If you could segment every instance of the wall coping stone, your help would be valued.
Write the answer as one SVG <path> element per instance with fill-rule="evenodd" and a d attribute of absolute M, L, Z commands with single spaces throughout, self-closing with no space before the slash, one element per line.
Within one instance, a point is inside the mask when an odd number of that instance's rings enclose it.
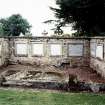
<path fill-rule="evenodd" d="M 43 36 L 21 36 L 23 37 L 17 36 L 0 36 L 0 38 L 4 38 L 11 39 L 9 38 L 14 39 L 18 38 L 21 39 L 89 39 L 87 40 L 92 39 L 105 39 L 105 36 L 101 36 L 93 37 L 68 37 L 64 36 L 66 37 L 58 36 L 54 37 L 56 36 L 49 36 L 45 37 Z"/>

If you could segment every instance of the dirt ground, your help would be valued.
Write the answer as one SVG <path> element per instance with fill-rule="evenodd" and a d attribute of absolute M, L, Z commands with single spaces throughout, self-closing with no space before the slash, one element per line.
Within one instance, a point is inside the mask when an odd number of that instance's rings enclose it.
<path fill-rule="evenodd" d="M 79 81 L 84 82 L 93 83 L 91 82 L 98 83 L 105 83 L 105 78 L 104 78 L 94 70 L 88 67 L 80 67 L 76 68 L 69 68 L 64 71 L 67 71 L 68 74 L 71 74 L 76 75 Z"/>
<path fill-rule="evenodd" d="M 100 83 L 105 83 L 105 79 L 100 76 L 100 75 L 96 73 L 97 72 L 88 67 L 84 67 L 72 68 L 66 68 L 62 69 L 51 66 L 48 66 L 36 67 L 24 65 L 15 64 L 17 65 L 9 65 L 6 67 L 4 67 L 0 68 L 0 72 L 2 75 L 2 73 L 7 71 L 10 70 L 17 70 L 22 71 L 29 70 L 33 71 L 31 70 L 38 71 L 45 71 L 43 72 L 48 71 L 60 72 L 65 73 L 71 75 L 69 74 L 76 75 L 78 79 L 78 80 L 82 82 L 86 82 L 91 83 L 91 82 Z"/>

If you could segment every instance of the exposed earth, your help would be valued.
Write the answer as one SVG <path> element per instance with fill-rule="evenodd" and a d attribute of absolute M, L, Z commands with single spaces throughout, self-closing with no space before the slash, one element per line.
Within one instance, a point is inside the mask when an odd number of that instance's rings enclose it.
<path fill-rule="evenodd" d="M 68 80 L 69 75 L 73 75 L 76 76 L 79 81 L 89 83 L 105 83 L 105 79 L 100 76 L 100 75 L 96 73 L 97 72 L 88 67 L 84 67 L 72 68 L 65 68 L 61 69 L 53 66 L 45 65 L 39 66 L 25 65 L 18 64 L 14 65 L 9 65 L 6 67 L 2 67 L 0 70 L 1 75 L 6 76 L 4 77 L 8 80 L 26 80 L 31 81 L 29 80 L 34 81 L 34 80 L 38 81 L 41 80 L 49 82 L 47 81 L 58 81 L 56 82 L 62 81 L 60 82 Z"/>

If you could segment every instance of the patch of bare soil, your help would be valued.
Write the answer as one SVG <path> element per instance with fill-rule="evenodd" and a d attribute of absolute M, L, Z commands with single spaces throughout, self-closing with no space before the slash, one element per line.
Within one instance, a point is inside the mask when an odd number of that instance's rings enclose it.
<path fill-rule="evenodd" d="M 69 75 L 73 75 L 77 76 L 77 79 L 82 82 L 91 83 L 105 83 L 105 78 L 104 78 L 94 70 L 88 67 L 79 67 L 77 68 L 70 68 L 66 69 L 66 71 Z"/>

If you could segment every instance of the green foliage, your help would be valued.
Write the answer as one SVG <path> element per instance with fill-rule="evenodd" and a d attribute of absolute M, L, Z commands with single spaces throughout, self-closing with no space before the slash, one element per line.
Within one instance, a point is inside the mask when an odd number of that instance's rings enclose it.
<path fill-rule="evenodd" d="M 103 33 L 105 32 L 105 13 L 104 15 L 105 9 L 105 0 L 56 0 L 56 4 L 60 7 L 58 8 L 52 8 L 51 6 L 51 8 L 55 13 L 56 17 L 63 20 L 65 24 L 70 24 L 70 22 L 73 26 L 73 29 L 77 30 L 79 34 L 80 33 L 87 33 L 91 34 L 92 33 L 96 34 Z"/>
<path fill-rule="evenodd" d="M 54 24 L 54 28 L 50 30 L 54 30 L 54 34 L 57 35 L 62 35 L 63 34 L 63 30 L 60 28 L 64 26 L 64 24 L 60 19 L 58 20 L 48 20 L 43 23 L 50 24 Z"/>
<path fill-rule="evenodd" d="M 22 16 L 18 14 L 14 15 L 13 15 L 8 18 L 4 19 L 5 18 L 1 19 L 0 20 L 0 34 L 4 36 L 19 36 L 20 34 L 21 33 L 25 35 L 25 34 L 30 32 L 30 30 L 31 26 L 29 24 L 26 19 L 22 18 Z"/>
<path fill-rule="evenodd" d="M 1 24 L 0 27 L 0 36 L 3 36 L 3 29 Z"/>
<path fill-rule="evenodd" d="M 58 26 L 54 31 L 54 34 L 58 35 L 62 35 L 63 34 L 63 30 Z"/>

